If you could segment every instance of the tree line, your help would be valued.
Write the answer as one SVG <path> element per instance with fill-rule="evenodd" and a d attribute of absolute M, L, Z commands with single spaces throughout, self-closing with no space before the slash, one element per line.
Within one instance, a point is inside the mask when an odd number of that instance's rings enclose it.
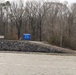
<path fill-rule="evenodd" d="M 51 44 L 63 47 L 67 47 L 69 48 L 76 49 L 76 3 L 70 4 L 70 5 L 66 3 L 55 2 L 51 2 L 45 1 L 47 2 L 41 1 L 29 1 L 31 2 L 27 1 L 24 5 L 24 2 L 21 0 L 18 3 L 14 2 L 11 3 L 8 1 L 4 3 L 0 3 L 0 35 L 4 35 L 5 37 L 5 39 L 13 40 L 17 40 L 20 39 L 24 32 L 25 33 L 30 33 L 31 35 L 31 40 L 34 41 L 45 41 Z"/>

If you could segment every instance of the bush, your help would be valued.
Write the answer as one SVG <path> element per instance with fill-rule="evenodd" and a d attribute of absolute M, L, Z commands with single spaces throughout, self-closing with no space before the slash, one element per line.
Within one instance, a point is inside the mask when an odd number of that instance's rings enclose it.
<path fill-rule="evenodd" d="M 70 48 L 71 48 L 71 40 L 67 37 L 63 37 L 63 47 Z"/>
<path fill-rule="evenodd" d="M 55 45 L 59 46 L 59 36 L 55 36 L 55 35 L 51 37 L 50 38 L 48 41 L 49 44 Z"/>
<path fill-rule="evenodd" d="M 63 36 L 62 45 L 62 47 L 71 49 L 76 50 L 76 39 L 72 38 L 70 38 L 67 36 Z M 51 38 L 47 40 L 48 43 L 53 45 L 60 46 L 60 37 L 55 35 L 51 37 L 49 37 Z"/>

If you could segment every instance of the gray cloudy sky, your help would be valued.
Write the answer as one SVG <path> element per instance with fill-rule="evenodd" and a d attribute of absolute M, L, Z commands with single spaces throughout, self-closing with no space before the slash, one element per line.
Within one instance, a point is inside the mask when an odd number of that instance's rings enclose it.
<path fill-rule="evenodd" d="M 69 3 L 73 3 L 76 2 L 76 0 L 58 0 L 61 1 L 61 2 L 68 1 Z M 4 2 L 4 1 L 7 1 L 7 0 L 0 0 L 0 2 Z M 8 0 L 8 1 L 18 1 L 18 0 Z M 48 1 L 54 1 L 54 0 L 48 0 Z M 26 0 L 23 0 L 26 1 Z M 30 1 L 30 0 L 29 0 Z M 56 0 L 55 0 L 56 1 Z"/>
<path fill-rule="evenodd" d="M 76 0 L 59 0 L 63 2 L 66 1 L 70 2 L 68 3 L 72 3 L 76 2 Z"/>

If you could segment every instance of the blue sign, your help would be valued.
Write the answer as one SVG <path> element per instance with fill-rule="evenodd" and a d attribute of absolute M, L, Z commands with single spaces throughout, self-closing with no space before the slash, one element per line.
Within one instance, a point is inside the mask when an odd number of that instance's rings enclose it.
<path fill-rule="evenodd" d="M 30 40 L 30 34 L 23 34 L 23 40 Z"/>

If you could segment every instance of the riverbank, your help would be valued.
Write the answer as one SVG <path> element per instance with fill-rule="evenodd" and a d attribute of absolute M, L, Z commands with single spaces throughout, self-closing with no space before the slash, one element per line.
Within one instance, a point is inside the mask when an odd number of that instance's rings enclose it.
<path fill-rule="evenodd" d="M 76 53 L 75 51 L 68 49 L 62 48 L 55 46 L 54 46 L 40 42 L 34 41 L 28 41 L 14 40 L 0 40 L 0 50 L 3 51 L 16 51 L 29 52 L 39 52 L 52 53 L 70 53 L 68 54 L 74 53 L 72 54 Z"/>

